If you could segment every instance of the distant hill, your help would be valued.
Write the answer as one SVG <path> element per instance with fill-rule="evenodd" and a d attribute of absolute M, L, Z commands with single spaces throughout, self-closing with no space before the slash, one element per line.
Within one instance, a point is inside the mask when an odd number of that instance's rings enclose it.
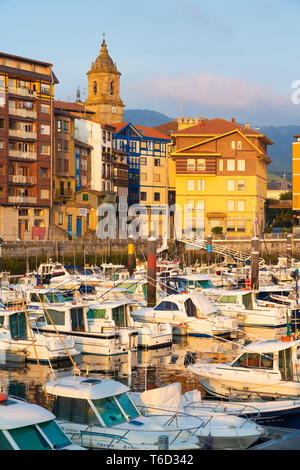
<path fill-rule="evenodd" d="M 133 124 L 139 125 L 147 127 L 155 127 L 168 122 L 174 120 L 174 118 L 169 117 L 161 113 L 155 111 L 135 109 L 131 110 L 127 109 L 129 110 L 124 110 L 124 122 L 130 122 Z"/>
<path fill-rule="evenodd" d="M 272 160 L 272 164 L 268 165 L 268 172 L 281 176 L 285 169 L 288 179 L 291 179 L 292 165 L 292 143 L 294 140 L 294 135 L 300 133 L 300 122 L 298 127 L 294 125 L 272 126 L 250 126 L 254 129 L 260 130 L 263 133 L 273 141 L 274 145 L 268 147 L 268 153 Z M 134 109 L 130 110 L 129 109 L 124 111 L 124 121 L 139 125 L 150 127 L 155 127 L 173 120 L 177 118 L 167 116 L 161 113 L 155 111 L 149 110 Z"/>

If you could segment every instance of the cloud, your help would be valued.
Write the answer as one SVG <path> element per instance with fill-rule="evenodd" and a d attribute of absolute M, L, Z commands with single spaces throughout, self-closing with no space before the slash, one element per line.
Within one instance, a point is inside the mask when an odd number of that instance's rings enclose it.
<path fill-rule="evenodd" d="M 269 87 L 254 83 L 250 83 L 243 80 L 219 76 L 206 73 L 198 74 L 184 74 L 177 76 L 173 76 L 163 75 L 151 78 L 134 84 L 135 91 L 140 94 L 146 93 L 162 100 L 180 102 L 197 105 L 208 105 L 213 107 L 242 109 L 249 108 L 254 108 L 261 105 L 274 106 L 281 106 L 292 100 L 290 96 L 284 96 L 275 94 Z"/>

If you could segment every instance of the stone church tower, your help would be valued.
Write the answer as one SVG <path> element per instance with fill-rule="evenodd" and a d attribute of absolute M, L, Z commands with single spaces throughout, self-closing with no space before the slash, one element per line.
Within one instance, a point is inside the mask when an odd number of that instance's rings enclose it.
<path fill-rule="evenodd" d="M 124 105 L 119 95 L 119 91 L 120 73 L 108 53 L 106 42 L 104 38 L 101 47 L 100 54 L 92 64 L 90 71 L 87 73 L 88 77 L 88 96 L 85 103 L 86 109 L 95 112 L 93 119 L 108 124 L 123 122 L 123 111 Z"/>

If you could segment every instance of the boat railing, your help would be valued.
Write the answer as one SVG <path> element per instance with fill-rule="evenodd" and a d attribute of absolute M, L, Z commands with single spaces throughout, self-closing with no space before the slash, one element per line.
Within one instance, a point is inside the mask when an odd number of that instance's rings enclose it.
<path fill-rule="evenodd" d="M 261 413 L 259 408 L 252 405 L 246 404 L 240 404 L 243 406 L 236 404 L 232 407 L 233 406 L 226 407 L 226 403 L 219 402 L 214 406 L 210 406 L 203 403 L 199 404 L 199 402 L 192 402 L 184 406 L 186 408 L 190 408 L 195 411 L 199 410 L 204 407 L 206 410 L 210 410 L 213 413 L 225 413 L 229 415 L 240 416 L 245 418 L 240 427 L 243 427 L 248 420 L 254 421 L 259 418 Z M 244 413 L 251 414 L 255 414 L 255 417 L 245 416 L 247 417 L 241 416 Z"/>
<path fill-rule="evenodd" d="M 84 448 L 83 441 L 84 436 L 89 436 L 107 438 L 111 438 L 111 440 L 107 445 L 107 449 L 111 448 L 112 444 L 117 444 L 122 441 L 124 440 L 127 446 L 133 449 L 135 449 L 134 445 L 129 442 L 126 438 L 127 433 L 128 434 L 129 430 L 125 430 L 127 431 L 122 435 L 117 435 L 98 432 L 86 430 L 84 431 L 80 431 L 80 435 L 81 445 Z"/>

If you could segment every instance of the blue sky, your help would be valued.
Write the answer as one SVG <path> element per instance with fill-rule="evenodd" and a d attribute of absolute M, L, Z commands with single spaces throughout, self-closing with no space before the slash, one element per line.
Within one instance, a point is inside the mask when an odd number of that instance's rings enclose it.
<path fill-rule="evenodd" d="M 248 2 L 237 0 L 129 0 L 125 1 L 81 0 L 46 0 L 42 2 L 34 0 L 0 0 L 1 23 L 0 36 L 1 51 L 14 54 L 52 62 L 60 83 L 56 88 L 56 99 L 74 100 L 77 86 L 84 92 L 87 88 L 87 73 L 92 62 L 98 55 L 104 31 L 110 54 L 121 73 L 121 96 L 127 109 L 152 109 L 176 118 L 181 103 L 184 116 L 223 117 L 229 120 L 233 115 L 241 122 L 248 121 L 252 124 L 300 124 L 300 106 L 292 103 L 292 82 L 300 79 L 300 30 L 299 26 L 300 0 L 252 0 Z"/>

